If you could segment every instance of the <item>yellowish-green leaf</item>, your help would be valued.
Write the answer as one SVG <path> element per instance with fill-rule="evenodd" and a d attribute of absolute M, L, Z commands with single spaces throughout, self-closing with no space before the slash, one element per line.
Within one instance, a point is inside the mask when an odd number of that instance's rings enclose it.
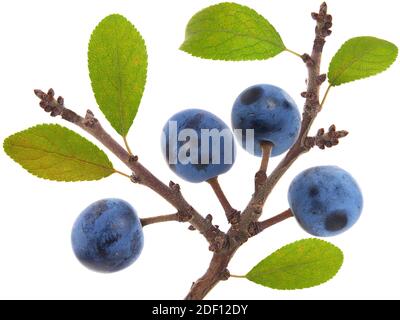
<path fill-rule="evenodd" d="M 83 137 L 74 132 L 62 126 L 50 124 L 42 124 L 17 133 L 5 139 L 3 146 L 6 153 L 24 168 L 32 174 L 41 178 L 59 181 L 72 181 L 97 180 L 108 176 L 115 172 L 111 163 L 106 154 L 95 145 Z"/>
<path fill-rule="evenodd" d="M 247 279 L 261 285 L 275 289 L 286 290 L 303 289 L 319 285 L 329 280 L 334 277 L 343 264 L 343 256 L 342 251 L 331 243 L 317 239 L 304 239 L 285 246 L 275 252 L 263 260 L 252 269 L 246 276 Z"/>
<path fill-rule="evenodd" d="M 234 3 L 225 2 L 205 8 L 192 17 L 187 26 L 185 40 L 180 49 L 195 56 L 208 59 L 237 61 L 244 60 L 264 60 L 275 56 L 285 50 L 285 46 L 280 36 L 273 26 L 262 16 L 252 9 L 248 7 Z"/>
<path fill-rule="evenodd" d="M 380 73 L 384 71 L 392 65 L 396 59 L 398 54 L 398 48 L 391 42 L 373 37 L 366 36 L 353 38 L 344 43 L 343 45 L 333 58 L 330 64 L 328 76 L 329 82 L 332 86 L 336 86 L 353 81 L 369 77 Z"/>
<path fill-rule="evenodd" d="M 124 17 L 117 14 L 113 14 L 102 20 L 93 32 L 89 43 L 88 58 L 88 62 L 90 77 L 94 94 L 100 108 L 110 123 L 119 134 L 125 137 L 129 130 L 137 113 L 145 87 L 147 72 L 147 53 L 145 43 L 137 29 Z"/>

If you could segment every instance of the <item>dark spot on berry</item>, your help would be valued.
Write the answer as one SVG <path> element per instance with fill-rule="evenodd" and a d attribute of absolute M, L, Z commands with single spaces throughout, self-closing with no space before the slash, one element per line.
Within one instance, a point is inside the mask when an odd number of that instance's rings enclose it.
<path fill-rule="evenodd" d="M 249 105 L 257 101 L 261 97 L 263 93 L 263 89 L 262 88 L 257 86 L 258 87 L 254 87 L 247 90 L 241 95 L 241 103 L 245 105 Z"/>
<path fill-rule="evenodd" d="M 330 213 L 325 222 L 325 229 L 333 232 L 341 230 L 346 227 L 347 223 L 348 225 L 348 220 L 347 215 L 345 211 L 337 211 Z"/>
<path fill-rule="evenodd" d="M 290 109 L 291 107 L 291 106 L 290 102 L 285 99 L 282 104 L 283 108 L 286 109 Z"/>
<path fill-rule="evenodd" d="M 107 231 L 106 230 L 104 234 L 97 244 L 97 248 L 98 252 L 101 257 L 107 257 L 108 255 L 108 250 L 112 245 L 116 243 L 122 238 L 121 234 Z"/>
<path fill-rule="evenodd" d="M 122 236 L 118 233 L 110 233 L 112 234 L 108 234 L 104 237 L 102 245 L 108 247 L 112 245 L 120 240 Z"/>
<path fill-rule="evenodd" d="M 314 186 L 312 186 L 309 188 L 309 192 L 308 193 L 310 197 L 317 197 L 315 196 L 319 195 L 319 191 L 318 187 Z"/>

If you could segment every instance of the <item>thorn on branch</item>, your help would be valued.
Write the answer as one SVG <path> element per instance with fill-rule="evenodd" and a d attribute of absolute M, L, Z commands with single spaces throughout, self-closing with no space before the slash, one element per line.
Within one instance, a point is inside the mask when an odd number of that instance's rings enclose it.
<path fill-rule="evenodd" d="M 331 125 L 327 133 L 326 134 L 323 128 L 318 130 L 317 135 L 314 137 L 307 137 L 306 142 L 306 147 L 311 148 L 315 146 L 316 146 L 323 150 L 326 148 L 330 148 L 339 144 L 339 139 L 346 137 L 349 133 L 345 130 L 337 131 L 335 125 Z"/>

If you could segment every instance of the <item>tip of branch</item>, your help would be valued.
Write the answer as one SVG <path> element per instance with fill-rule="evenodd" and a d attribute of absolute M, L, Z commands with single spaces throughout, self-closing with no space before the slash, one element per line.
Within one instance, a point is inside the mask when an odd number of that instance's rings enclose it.
<path fill-rule="evenodd" d="M 325 2 L 321 4 L 320 9 L 318 13 L 314 12 L 311 15 L 313 19 L 317 21 L 317 25 L 316 30 L 317 35 L 323 39 L 324 38 L 330 35 L 333 32 L 329 29 L 332 28 L 332 17 L 328 12 L 328 8 L 326 2 Z"/>
<path fill-rule="evenodd" d="M 347 131 L 343 130 L 338 132 L 339 136 L 339 138 L 345 137 L 350 133 Z"/>
<path fill-rule="evenodd" d="M 39 99 L 43 100 L 46 95 L 43 91 L 39 89 L 35 89 L 34 92 L 34 93 Z"/>
<path fill-rule="evenodd" d="M 328 9 L 327 3 L 325 2 L 323 2 L 320 7 L 320 13 L 326 14 Z"/>
<path fill-rule="evenodd" d="M 54 90 L 53 90 L 51 87 L 48 91 L 47 95 L 51 98 L 53 98 L 55 94 Z"/>
<path fill-rule="evenodd" d="M 331 125 L 329 128 L 327 134 L 323 128 L 319 129 L 316 136 L 312 137 L 308 137 L 306 140 L 306 146 L 311 148 L 315 146 L 316 146 L 323 150 L 326 148 L 330 148 L 339 144 L 339 139 L 346 137 L 349 133 L 348 131 L 344 130 L 337 131 L 335 125 Z"/>

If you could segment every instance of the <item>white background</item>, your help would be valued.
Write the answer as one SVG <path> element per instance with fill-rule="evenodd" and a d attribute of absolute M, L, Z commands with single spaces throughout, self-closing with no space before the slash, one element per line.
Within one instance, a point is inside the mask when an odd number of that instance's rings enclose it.
<path fill-rule="evenodd" d="M 194 107 L 207 109 L 229 122 L 231 106 L 237 95 L 248 86 L 258 83 L 271 83 L 285 88 L 301 107 L 303 100 L 299 94 L 305 87 L 305 67 L 299 59 L 287 53 L 264 62 L 228 63 L 196 59 L 178 50 L 189 18 L 199 10 L 218 1 L 205 0 L 131 1 L 114 0 L 78 1 L 15 1 L 2 1 L 0 12 L 0 85 L 1 91 L 0 140 L 13 133 L 39 123 L 65 123 L 51 118 L 38 107 L 38 101 L 31 91 L 35 88 L 54 88 L 56 93 L 65 96 L 66 104 L 82 114 L 89 106 L 112 132 L 96 105 L 91 89 L 87 69 L 87 44 L 92 30 L 101 19 L 112 13 L 121 13 L 133 22 L 146 40 L 149 54 L 148 82 L 139 112 L 129 135 L 130 144 L 143 163 L 166 182 L 172 179 L 182 184 L 184 194 L 201 213 L 214 213 L 216 222 L 225 227 L 223 214 L 213 194 L 206 184 L 195 185 L 183 182 L 170 172 L 162 157 L 160 146 L 160 130 L 169 116 L 183 108 Z M 119 176 L 113 176 L 100 182 L 60 183 L 41 180 L 30 175 L 7 157 L 1 148 L 0 155 L 0 186 L 1 190 L 0 231 L 0 298 L 84 298 L 119 299 L 182 298 L 196 279 L 205 271 L 211 255 L 203 238 L 195 232 L 189 232 L 186 225 L 174 223 L 151 226 L 145 229 L 145 247 L 141 256 L 135 264 L 120 273 L 105 275 L 90 272 L 80 265 L 74 257 L 70 244 L 70 229 L 78 213 L 93 201 L 107 197 L 116 197 L 129 200 L 143 217 L 175 212 L 168 204 L 150 191 Z M 339 129 L 347 129 L 352 133 L 336 148 L 324 151 L 314 150 L 299 160 L 279 184 L 267 204 L 264 218 L 288 208 L 286 194 L 288 185 L 293 177 L 302 170 L 315 165 L 336 164 L 351 172 L 363 188 L 365 208 L 359 223 L 348 232 L 330 240 L 345 251 L 345 263 L 337 277 L 321 287 L 299 291 L 274 291 L 238 278 L 221 283 L 207 297 L 217 299 L 302 299 L 399 298 L 400 240 L 400 214 L 398 210 L 398 165 L 399 79 L 399 61 L 389 71 L 376 77 L 334 88 L 313 130 L 335 123 Z M 327 69 L 330 58 L 344 41 L 353 36 L 374 35 L 400 44 L 398 30 L 398 1 L 332 1 L 327 2 L 334 17 L 334 32 L 327 42 L 323 70 Z M 240 0 L 267 17 L 278 30 L 289 48 L 299 52 L 309 51 L 312 43 L 314 26 L 309 13 L 319 7 L 320 0 L 272 0 L 260 1 Z M 283 245 L 308 236 L 292 219 L 274 227 L 242 247 L 229 266 L 232 273 L 243 274 L 261 259 Z M 251 196 L 253 184 L 252 177 L 260 161 L 240 149 L 236 164 L 230 172 L 220 179 L 235 208 L 243 208 Z M 111 154 L 116 169 L 128 172 Z M 279 159 L 274 158 L 271 165 L 275 165 Z"/>

